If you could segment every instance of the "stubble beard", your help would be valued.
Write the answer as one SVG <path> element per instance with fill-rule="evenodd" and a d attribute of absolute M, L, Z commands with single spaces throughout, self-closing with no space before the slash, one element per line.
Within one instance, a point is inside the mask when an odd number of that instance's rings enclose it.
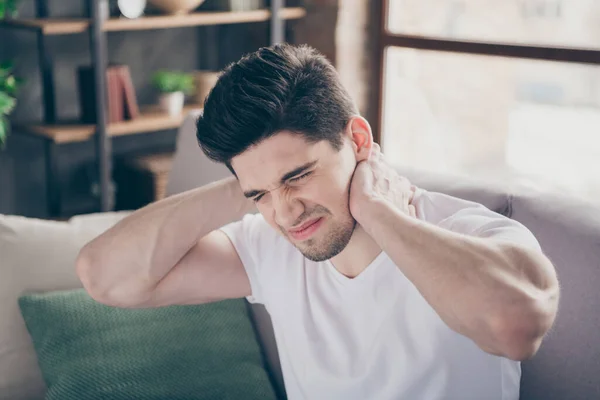
<path fill-rule="evenodd" d="M 349 215 L 346 221 L 338 222 L 326 232 L 318 232 L 319 238 L 311 238 L 299 244 L 293 243 L 304 256 L 308 259 L 315 262 L 320 262 L 331 259 L 343 251 L 350 241 L 356 227 L 356 220 Z"/>

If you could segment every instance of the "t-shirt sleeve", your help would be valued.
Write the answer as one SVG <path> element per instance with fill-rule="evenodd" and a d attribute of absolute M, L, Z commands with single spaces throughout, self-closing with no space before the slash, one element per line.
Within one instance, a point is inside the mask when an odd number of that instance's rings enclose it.
<path fill-rule="evenodd" d="M 424 191 L 419 199 L 420 204 L 416 207 L 421 207 L 426 220 L 451 231 L 467 235 L 498 240 L 514 242 L 537 250 L 541 250 L 539 243 L 531 231 L 521 223 L 489 209 L 481 204 L 454 197 L 440 193 Z"/>
<path fill-rule="evenodd" d="M 228 236 L 235 248 L 243 264 L 249 279 L 251 288 L 251 295 L 245 298 L 251 303 L 265 304 L 265 295 L 261 280 L 261 269 L 265 264 L 269 262 L 268 255 L 265 251 L 268 247 L 268 242 L 272 234 L 269 230 L 271 229 L 260 214 L 247 214 L 242 220 L 228 224 L 220 229 Z"/>

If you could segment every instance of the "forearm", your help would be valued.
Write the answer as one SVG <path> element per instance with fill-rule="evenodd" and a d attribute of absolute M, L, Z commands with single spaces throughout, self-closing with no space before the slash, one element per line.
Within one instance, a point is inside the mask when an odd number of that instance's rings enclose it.
<path fill-rule="evenodd" d="M 360 223 L 369 234 L 391 258 L 450 328 L 472 339 L 482 348 L 491 353 L 518 359 L 519 355 L 505 354 L 518 346 L 512 344 L 535 342 L 545 333 L 553 319 L 553 310 L 546 296 L 558 294 L 552 290 L 554 282 L 548 271 L 552 268 L 542 263 L 548 262 L 506 243 L 459 234 L 407 216 L 386 202 L 379 202 L 377 206 L 365 208 Z"/>
<path fill-rule="evenodd" d="M 135 212 L 89 243 L 82 250 L 78 259 L 78 273 L 88 290 L 92 289 L 100 293 L 112 290 L 119 286 L 131 292 L 132 296 L 152 289 L 202 237 L 228 223 L 239 219 L 252 209 L 252 203 L 245 199 L 235 178 L 229 178 L 203 187 L 173 196 L 149 205 Z"/>

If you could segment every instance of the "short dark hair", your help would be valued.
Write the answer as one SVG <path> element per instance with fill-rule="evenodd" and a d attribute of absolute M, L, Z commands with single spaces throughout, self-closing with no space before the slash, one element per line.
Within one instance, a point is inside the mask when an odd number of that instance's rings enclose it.
<path fill-rule="evenodd" d="M 233 172 L 231 160 L 251 147 L 283 130 L 287 130 L 301 135 L 312 144 L 327 139 L 335 150 L 341 149 L 343 142 L 342 133 L 347 123 L 358 111 L 348 92 L 343 87 L 336 70 L 328 60 L 314 49 L 305 45 L 297 46 L 279 44 L 274 46 L 262 48 L 225 68 L 205 101 L 203 114 L 197 121 L 197 137 L 200 147 L 210 159 L 225 164 Z"/>

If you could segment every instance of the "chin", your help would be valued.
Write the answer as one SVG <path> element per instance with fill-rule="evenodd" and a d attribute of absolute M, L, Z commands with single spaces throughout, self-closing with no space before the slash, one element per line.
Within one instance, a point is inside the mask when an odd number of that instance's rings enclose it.
<path fill-rule="evenodd" d="M 350 223 L 346 225 L 331 229 L 326 232 L 320 232 L 317 237 L 309 239 L 303 243 L 295 245 L 302 254 L 308 259 L 315 262 L 320 262 L 331 259 L 341 253 L 348 245 L 356 227 L 356 222 L 353 218 Z"/>

